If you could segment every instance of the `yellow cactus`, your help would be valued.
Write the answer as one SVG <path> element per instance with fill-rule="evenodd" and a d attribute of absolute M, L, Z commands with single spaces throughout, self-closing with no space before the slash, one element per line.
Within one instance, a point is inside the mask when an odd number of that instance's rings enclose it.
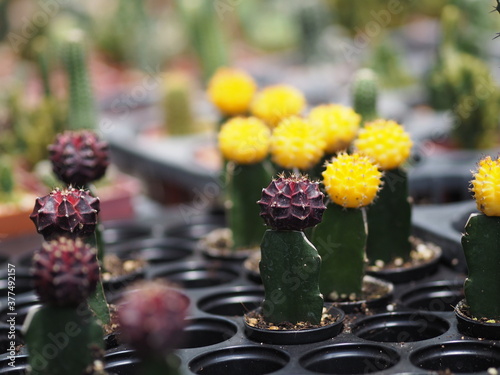
<path fill-rule="evenodd" d="M 264 89 L 256 95 L 251 107 L 252 114 L 260 118 L 273 128 L 275 127 L 284 119 L 291 116 L 298 115 L 304 110 L 306 103 L 304 95 L 298 90 L 290 86 L 284 85 L 274 85 Z"/>
<path fill-rule="evenodd" d="M 241 164 L 253 164 L 261 161 L 268 155 L 269 151 L 271 132 L 267 125 L 260 120 L 254 117 L 235 117 L 223 124 L 218 135 L 219 148 L 226 159 Z"/>
<path fill-rule="evenodd" d="M 372 162 L 369 157 L 358 154 L 357 153 L 350 155 L 346 153 L 340 153 L 337 157 L 333 158 L 331 162 L 326 165 L 326 170 L 322 173 L 323 177 L 323 182 L 326 191 L 333 202 L 341 206 L 349 208 L 359 208 L 371 204 L 375 198 L 380 187 L 382 174 Z"/>
<path fill-rule="evenodd" d="M 479 162 L 477 171 L 474 175 L 474 179 L 471 181 L 472 185 L 472 190 L 478 209 L 488 216 L 500 216 L 500 189 L 497 188 L 500 186 L 500 157 L 493 161 L 490 156 L 487 156 Z"/>
<path fill-rule="evenodd" d="M 328 105 L 321 105 L 313 108 L 309 114 L 309 119 L 316 123 L 324 129 L 326 144 L 326 152 L 331 154 L 346 149 L 356 136 L 361 120 L 361 116 L 355 112 L 352 108 L 337 104 L 330 104 Z"/>
<path fill-rule="evenodd" d="M 208 85 L 207 93 L 210 100 L 223 114 L 230 116 L 241 115 L 247 113 L 256 91 L 257 86 L 252 77 L 243 71 L 236 69 L 224 67 L 218 69 L 210 81 Z"/>
<path fill-rule="evenodd" d="M 308 120 L 295 116 L 293 116 L 282 121 L 274 130 L 271 140 L 271 153 L 274 162 L 284 168 L 290 169 L 297 168 L 303 170 L 309 169 L 319 162 L 324 154 L 324 148 L 326 144 L 323 138 L 323 133 L 320 128 L 314 125 Z"/>
<path fill-rule="evenodd" d="M 409 134 L 405 131 L 403 127 L 394 121 L 388 120 L 376 120 L 376 121 L 368 123 L 359 132 L 358 138 L 354 142 L 354 146 L 359 153 L 366 155 L 373 159 L 379 166 L 383 170 L 388 170 L 397 168 L 403 164 L 409 157 L 412 144 Z"/>

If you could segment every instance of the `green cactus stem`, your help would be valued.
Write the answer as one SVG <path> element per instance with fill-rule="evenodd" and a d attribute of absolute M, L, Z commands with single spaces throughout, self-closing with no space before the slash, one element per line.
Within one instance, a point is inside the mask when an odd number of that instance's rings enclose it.
<path fill-rule="evenodd" d="M 69 106 L 68 121 L 70 129 L 91 129 L 97 126 L 96 114 L 92 90 L 91 90 L 89 74 L 87 66 L 84 36 L 83 30 L 73 29 L 68 32 L 65 42 L 62 47 L 63 61 L 68 76 L 69 84 Z"/>
<path fill-rule="evenodd" d="M 396 169 L 386 170 L 382 178 L 383 185 L 374 203 L 368 207 L 367 214 L 368 221 L 367 256 L 370 264 L 374 264 L 377 260 L 381 260 L 386 264 L 397 258 L 408 260 L 410 256 L 411 246 L 409 239 L 411 232 L 411 207 L 408 196 L 408 181 L 406 171 L 400 168 L 394 168 Z"/>
<path fill-rule="evenodd" d="M 265 290 L 265 299 L 262 307 L 265 320 L 274 323 L 287 322 L 294 323 L 307 321 L 313 324 L 320 324 L 323 306 L 323 299 L 319 289 L 319 270 L 321 259 L 316 249 L 302 231 L 267 230 L 264 235 L 261 246 L 261 253 L 260 272 Z"/>
<path fill-rule="evenodd" d="M 377 107 L 378 93 L 378 87 L 377 76 L 371 69 L 361 69 L 356 73 L 353 84 L 353 104 L 355 112 L 362 116 L 362 123 L 374 120 L 378 117 Z"/>
<path fill-rule="evenodd" d="M 262 188 L 267 186 L 272 177 L 272 167 L 265 161 L 258 163 L 245 165 L 228 162 L 226 165 L 226 172 L 224 176 L 227 189 L 227 212 L 229 228 L 231 229 L 233 238 L 233 250 L 248 249 L 258 247 L 261 242 L 266 229 L 259 216 L 260 209 L 255 203 L 260 199 Z"/>
<path fill-rule="evenodd" d="M 365 264 L 365 252 L 367 236 L 366 227 L 362 209 L 354 208 L 345 208 L 332 202 L 328 205 L 323 217 L 323 221 L 314 228 L 311 240 L 317 248 L 322 260 L 320 275 L 320 291 L 325 297 L 334 300 L 341 298 L 357 298 L 361 296 Z"/>
<path fill-rule="evenodd" d="M 3 155 L 0 159 L 0 201 L 8 201 L 12 194 L 14 190 L 14 185 L 15 185 L 13 173 L 12 161 L 8 158 Z"/>
<path fill-rule="evenodd" d="M 30 375 L 55 375 L 82 374 L 93 362 L 97 354 L 104 350 L 103 339 L 103 331 L 85 304 L 75 307 L 59 307 L 47 305 L 35 311 L 25 324 L 27 328 L 25 335 L 25 341 L 28 348 L 31 370 Z"/>
<path fill-rule="evenodd" d="M 500 243 L 500 217 L 494 216 L 487 216 L 483 214 L 472 214 L 465 227 L 465 232 L 462 238 L 462 246 L 464 251 L 468 269 L 468 276 L 464 284 L 464 290 L 466 301 L 472 316 L 479 319 L 482 318 L 500 320 L 500 274 L 498 271 L 500 267 L 500 253 L 498 250 L 498 243 Z"/>
<path fill-rule="evenodd" d="M 194 133 L 194 120 L 191 99 L 190 83 L 189 78 L 181 73 L 172 73 L 165 78 L 165 85 L 163 102 L 165 115 L 165 125 L 167 132 L 171 135 L 182 135 Z"/>

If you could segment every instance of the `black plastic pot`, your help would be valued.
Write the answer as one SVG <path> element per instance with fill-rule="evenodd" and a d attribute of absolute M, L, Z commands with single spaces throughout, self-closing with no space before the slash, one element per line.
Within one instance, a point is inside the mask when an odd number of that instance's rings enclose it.
<path fill-rule="evenodd" d="M 125 243 L 129 241 L 141 238 L 147 238 L 152 236 L 154 231 L 151 225 L 145 223 L 141 223 L 134 221 L 110 221 L 105 223 L 104 228 L 103 235 L 103 239 L 106 245 L 112 245 L 120 243 Z"/>
<path fill-rule="evenodd" d="M 323 326 L 315 328 L 298 330 L 279 330 L 263 329 L 251 326 L 245 320 L 245 334 L 252 341 L 277 345 L 298 345 L 322 341 L 333 338 L 339 334 L 343 328 L 343 323 L 345 316 L 343 311 L 328 304 L 325 305 L 328 312 L 335 320 L 333 323 Z M 260 312 L 260 308 L 255 311 Z"/>
<path fill-rule="evenodd" d="M 492 323 L 475 320 L 467 316 L 463 312 L 463 308 L 465 304 L 465 300 L 461 300 L 455 307 L 455 314 L 457 321 L 458 330 L 465 335 L 478 338 L 486 339 L 499 340 L 500 338 L 500 323 Z"/>
<path fill-rule="evenodd" d="M 430 260 L 416 266 L 408 267 L 400 267 L 388 269 L 383 269 L 375 271 L 368 269 L 367 274 L 389 281 L 395 284 L 405 283 L 421 279 L 432 274 L 432 273 L 436 272 L 442 253 L 441 248 L 433 246 L 428 248 L 433 250 L 434 255 Z"/>
<path fill-rule="evenodd" d="M 453 311 L 458 302 L 464 298 L 463 286 L 464 280 L 457 280 L 455 281 L 436 281 L 424 283 L 413 287 L 404 292 L 400 297 L 401 302 L 403 306 L 421 311 L 431 311 L 436 312 Z"/>

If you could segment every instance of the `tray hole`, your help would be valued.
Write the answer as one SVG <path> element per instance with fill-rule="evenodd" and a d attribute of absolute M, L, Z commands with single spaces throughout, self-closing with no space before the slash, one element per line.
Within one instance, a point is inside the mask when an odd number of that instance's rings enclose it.
<path fill-rule="evenodd" d="M 223 267 L 219 264 L 215 263 L 211 264 L 201 263 L 197 264 L 186 264 L 174 269 L 163 270 L 159 272 L 154 273 L 153 278 L 165 278 L 174 283 L 178 284 L 186 289 L 204 288 L 216 286 L 232 282 L 234 280 L 238 277 L 238 273 L 234 269 Z"/>
<path fill-rule="evenodd" d="M 181 260 L 186 258 L 193 254 L 194 250 L 192 242 L 182 239 L 160 238 L 151 238 L 147 239 L 141 239 L 126 243 L 114 246 L 109 249 L 110 253 L 114 253 L 119 257 L 123 259 L 140 259 L 145 261 L 152 265 L 171 262 Z"/>
<path fill-rule="evenodd" d="M 286 366 L 289 361 L 288 355 L 281 351 L 269 348 L 259 347 L 235 347 L 217 351 L 202 355 L 192 360 L 189 365 L 190 370 L 196 374 L 203 375 L 233 374 L 244 375 L 262 375 L 271 373 L 279 370 Z"/>
<path fill-rule="evenodd" d="M 33 294 L 34 295 L 26 295 L 22 297 L 16 298 L 16 324 L 21 325 L 23 324 L 30 310 L 39 306 L 42 306 L 37 295 Z M 0 318 L 2 322 L 6 322 L 9 317 L 7 314 L 9 311 L 6 305 L 0 312 Z"/>
<path fill-rule="evenodd" d="M 464 298 L 463 287 L 463 281 L 457 281 L 453 282 L 434 282 L 420 285 L 419 287 L 412 289 L 401 296 L 401 301 L 404 306 L 416 309 L 436 312 L 449 311 L 453 311 L 456 304 Z"/>
<path fill-rule="evenodd" d="M 202 311 L 215 315 L 228 316 L 242 316 L 248 312 L 255 309 L 261 305 L 264 299 L 264 291 L 260 289 L 250 289 L 248 290 L 237 290 L 211 295 L 199 301 L 198 306 Z"/>
<path fill-rule="evenodd" d="M 28 355 L 19 355 L 15 357 L 15 367 L 7 366 L 11 359 L 7 358 L 0 360 L 0 374 L 17 375 L 26 375 L 28 366 Z"/>
<path fill-rule="evenodd" d="M 469 373 L 486 371 L 490 368 L 496 368 L 500 367 L 500 348 L 494 346 L 490 344 L 470 341 L 462 341 L 458 342 L 452 342 L 429 346 L 416 351 L 410 356 L 411 362 L 416 366 L 426 370 L 447 372 L 448 370 L 454 373 Z"/>
<path fill-rule="evenodd" d="M 372 341 L 385 342 L 409 342 L 420 341 L 436 337 L 446 332 L 449 328 L 449 323 L 436 315 L 423 313 L 390 313 L 377 315 L 364 319 L 356 324 L 352 328 L 352 333 L 361 338 Z"/>
<path fill-rule="evenodd" d="M 310 371 L 325 374 L 361 374 L 372 373 L 385 370 L 391 368 L 399 362 L 400 358 L 396 351 L 385 347 L 367 344 L 341 344 L 339 345 L 333 345 L 321 348 L 308 353 L 299 360 L 301 366 Z"/>
<path fill-rule="evenodd" d="M 11 326 L 7 324 L 0 324 L 0 354 L 7 353 L 10 348 L 10 341 L 14 341 L 16 346 L 24 344 L 24 339 L 21 330 L 21 326 Z M 15 334 L 15 338 L 11 339 L 8 336 L 12 334 Z"/>
<path fill-rule="evenodd" d="M 147 237 L 151 235 L 152 229 L 149 225 L 142 225 L 138 223 L 134 222 L 123 221 L 123 222 L 118 221 L 116 222 L 110 222 L 106 223 L 105 228 L 103 232 L 103 239 L 106 244 L 111 245 L 122 243 L 139 238 L 143 237 Z"/>
<path fill-rule="evenodd" d="M 234 324 L 224 320 L 209 318 L 201 318 L 199 319 L 192 319 L 187 322 L 187 326 L 184 330 L 184 338 L 178 348 L 182 349 L 203 347 L 220 343 L 229 339 L 235 335 L 237 331 L 237 327 Z"/>
<path fill-rule="evenodd" d="M 110 374 L 121 375 L 134 375 L 138 373 L 139 369 L 139 361 L 134 350 L 122 350 L 111 353 L 109 353 L 104 356 L 104 360 L 106 363 L 105 368 Z"/>

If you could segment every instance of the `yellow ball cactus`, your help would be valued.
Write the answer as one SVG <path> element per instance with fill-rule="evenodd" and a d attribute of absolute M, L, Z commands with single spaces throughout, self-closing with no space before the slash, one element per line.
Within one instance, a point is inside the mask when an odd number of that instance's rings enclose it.
<path fill-rule="evenodd" d="M 371 204 L 375 198 L 380 187 L 382 174 L 372 162 L 369 157 L 358 154 L 354 154 L 340 153 L 337 157 L 333 158 L 331 162 L 327 164 L 326 169 L 323 173 L 323 182 L 326 191 L 333 202 L 341 206 L 349 208 L 359 208 Z"/>
<path fill-rule="evenodd" d="M 359 153 L 369 156 L 378 164 L 381 169 L 386 170 L 394 169 L 399 167 L 409 158 L 412 144 L 409 134 L 405 131 L 403 127 L 394 121 L 388 120 L 376 120 L 376 121 L 368 123 L 359 132 L 358 138 L 354 142 L 354 146 Z"/>
<path fill-rule="evenodd" d="M 273 128 L 279 124 L 281 120 L 291 116 L 298 115 L 304 110 L 306 103 L 304 95 L 298 90 L 293 87 L 285 85 L 274 85 L 266 88 L 259 92 L 255 97 L 251 107 L 252 114 L 260 118 Z"/>
<path fill-rule="evenodd" d="M 325 134 L 326 148 L 325 152 L 331 154 L 346 149 L 356 136 L 361 122 L 361 116 L 355 112 L 352 108 L 337 104 L 330 104 L 328 105 L 321 105 L 313 108 L 309 114 L 309 119 L 323 128 Z"/>
<path fill-rule="evenodd" d="M 500 216 L 500 157 L 493 161 L 490 156 L 487 156 L 479 162 L 477 171 L 474 175 L 474 179 L 472 181 L 472 191 L 474 194 L 478 209 L 488 216 Z"/>
<path fill-rule="evenodd" d="M 207 93 L 210 100 L 222 113 L 228 116 L 232 116 L 244 114 L 248 111 L 257 88 L 257 86 L 252 77 L 243 71 L 236 69 L 223 67 L 218 69 L 210 81 L 208 85 Z"/>
<path fill-rule="evenodd" d="M 261 161 L 268 156 L 271 136 L 271 132 L 268 126 L 260 120 L 254 117 L 235 117 L 223 124 L 218 135 L 218 139 L 219 147 L 225 159 L 241 164 L 253 164 Z"/>
<path fill-rule="evenodd" d="M 282 167 L 288 169 L 292 169 L 297 168 L 301 170 L 307 170 L 311 168 L 320 161 L 324 154 L 325 141 L 321 129 L 305 119 L 295 116 L 284 120 L 275 128 L 271 138 L 271 144 L 270 148 L 273 161 Z"/>

